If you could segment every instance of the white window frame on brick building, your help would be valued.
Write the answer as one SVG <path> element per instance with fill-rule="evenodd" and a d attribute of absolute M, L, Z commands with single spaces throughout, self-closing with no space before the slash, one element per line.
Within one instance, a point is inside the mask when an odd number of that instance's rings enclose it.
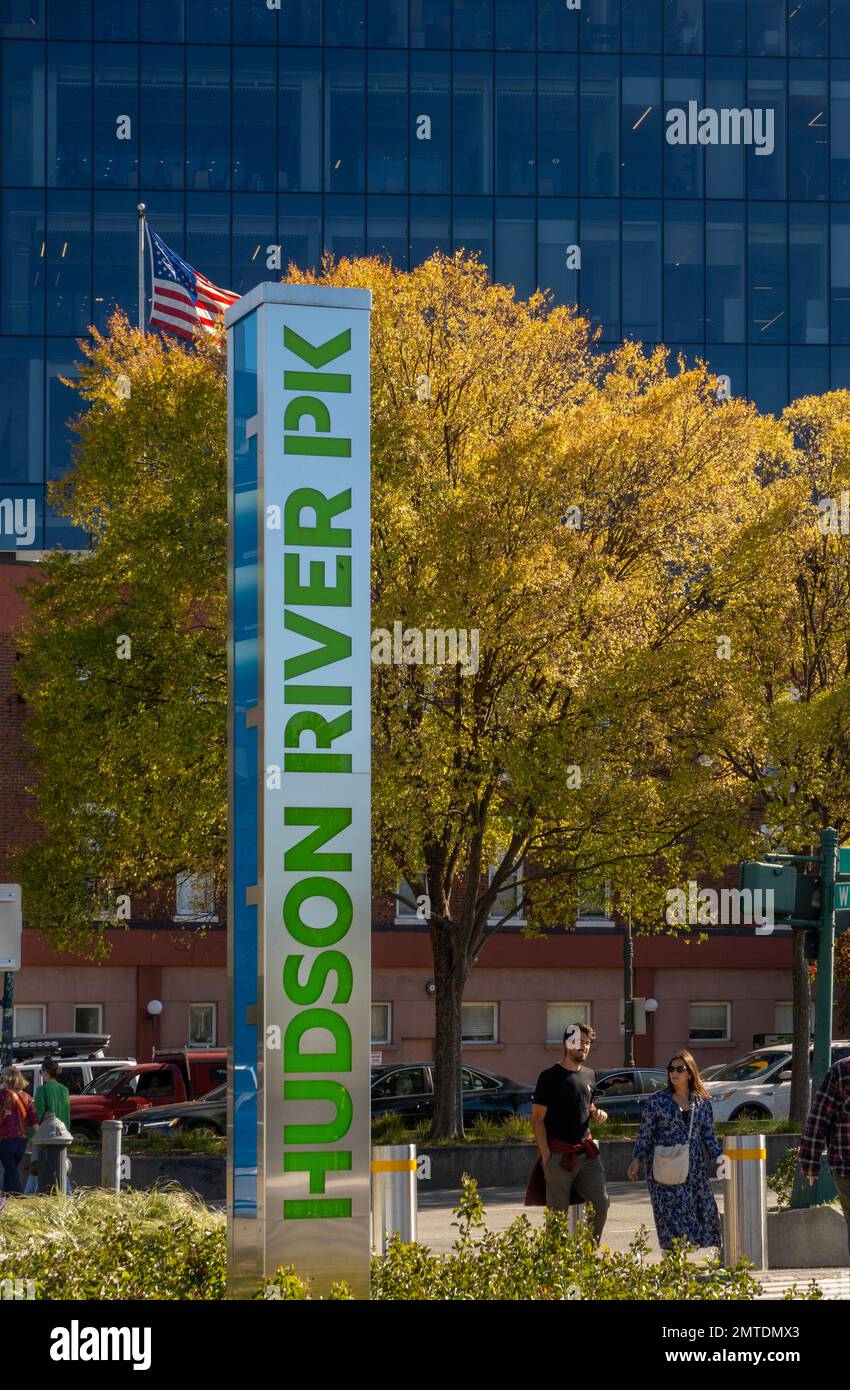
<path fill-rule="evenodd" d="M 611 900 L 612 896 L 611 885 L 607 880 L 601 889 L 583 893 L 580 890 L 575 926 L 615 926 L 614 920 L 611 915 Z"/>
<path fill-rule="evenodd" d="M 25 1003 L 18 1005 L 14 1005 L 13 1018 L 13 1036 L 17 1038 L 36 1037 L 44 1035 L 47 1030 L 47 1004 Z M 24 1026 L 20 1020 L 25 1011 L 31 1011 L 40 1010 L 40 1020 L 35 1027 L 29 1026 Z"/>
<path fill-rule="evenodd" d="M 466 1001 L 461 1004 L 461 1020 L 462 1044 L 469 1046 L 485 1045 L 499 1042 L 499 1004 L 495 1001 Z M 472 1035 L 467 1034 L 464 1014 L 468 1016 L 472 1010 L 487 1010 L 491 1010 L 491 1025 L 489 1031 L 489 1036 L 484 1036 L 483 1032 Z"/>
<path fill-rule="evenodd" d="M 371 1045 L 389 1045 L 392 1041 L 392 1006 L 391 1002 L 373 1001 L 371 1007 Z M 384 1023 L 380 1029 L 376 1029 L 376 1010 L 384 1010 Z"/>
<path fill-rule="evenodd" d="M 569 1024 L 583 1024 L 591 1026 L 591 1003 L 587 1001 L 564 1001 L 546 1003 L 546 1043 L 562 1046 L 564 1033 Z"/>
<path fill-rule="evenodd" d="M 398 896 L 404 890 L 407 896 L 414 899 L 427 894 L 427 886 L 426 875 L 423 871 L 417 875 L 419 886 L 407 879 L 403 880 L 398 884 L 395 901 L 395 924 L 400 925 L 423 920 L 417 916 L 416 906 L 412 907 Z"/>
<path fill-rule="evenodd" d="M 697 1043 L 727 1043 L 731 1041 L 731 1004 L 727 1001 L 691 1001 L 689 1008 L 689 1041 Z M 695 1025 L 695 1010 L 705 1010 L 708 1009 L 724 1010 L 723 1033 L 721 1037 L 716 1036 L 717 1025 Z"/>
<path fill-rule="evenodd" d="M 514 873 L 507 878 L 501 887 L 489 911 L 488 922 L 499 922 L 503 925 L 520 924 L 525 921 L 524 910 L 517 906 L 522 890 L 522 864 L 520 864 Z M 491 884 L 498 867 L 491 865 L 489 869 L 488 884 Z M 510 911 L 510 916 L 504 917 L 505 911 Z"/>
<path fill-rule="evenodd" d="M 212 1001 L 190 1003 L 189 1012 L 188 1046 L 192 1047 L 217 1046 L 217 1004 Z M 193 1014 L 194 1010 L 211 1010 L 211 1022 L 210 1037 L 199 1039 L 192 1035 L 197 1031 L 193 1027 Z"/>
<path fill-rule="evenodd" d="M 195 921 L 218 922 L 215 906 L 213 873 L 208 870 L 185 872 L 176 874 L 175 887 L 175 911 L 173 921 Z"/>
<path fill-rule="evenodd" d="M 74 1004 L 74 1033 L 80 1033 L 103 1034 L 103 1021 L 104 1005 L 95 1003 Z M 96 1014 L 96 1024 L 92 1027 L 83 1027 L 77 1014 L 83 1010 L 90 1011 L 94 1010 Z"/>

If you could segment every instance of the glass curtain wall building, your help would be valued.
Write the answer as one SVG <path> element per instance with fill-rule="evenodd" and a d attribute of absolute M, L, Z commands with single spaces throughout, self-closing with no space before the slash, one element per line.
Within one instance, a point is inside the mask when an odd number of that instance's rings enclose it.
<path fill-rule="evenodd" d="M 136 203 L 145 201 L 152 228 L 214 282 L 239 292 L 276 275 L 269 256 L 312 266 L 326 247 L 338 254 L 384 253 L 400 266 L 414 265 L 437 247 L 477 249 L 496 277 L 525 295 L 538 285 L 581 307 L 609 344 L 626 337 L 665 344 L 730 376 L 732 390 L 774 410 L 801 394 L 850 385 L 850 0 L 132 0 L 0 0 L 2 51 L 0 498 L 37 501 L 36 548 L 82 543 L 43 506 L 45 482 L 68 468 L 67 418 L 76 400 L 59 379 L 73 371 L 77 337 L 120 305 L 136 315 Z M 17 544 L 4 525 L 2 549 Z"/>

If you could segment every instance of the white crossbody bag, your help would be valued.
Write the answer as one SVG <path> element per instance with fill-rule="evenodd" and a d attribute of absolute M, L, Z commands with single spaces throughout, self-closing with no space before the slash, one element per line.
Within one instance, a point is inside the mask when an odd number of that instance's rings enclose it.
<path fill-rule="evenodd" d="M 690 1107 L 690 1119 L 687 1144 L 663 1145 L 656 1145 L 653 1150 L 652 1175 L 656 1182 L 663 1185 L 681 1185 L 686 1181 L 689 1173 L 690 1143 L 696 1106 L 695 1098 Z"/>

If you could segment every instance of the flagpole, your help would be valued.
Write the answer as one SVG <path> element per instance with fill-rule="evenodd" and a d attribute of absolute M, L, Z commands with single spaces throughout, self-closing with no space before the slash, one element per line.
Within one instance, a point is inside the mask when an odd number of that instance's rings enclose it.
<path fill-rule="evenodd" d="M 137 209 L 138 213 L 138 326 L 141 333 L 145 335 L 145 276 L 144 267 L 145 245 L 145 229 L 146 225 L 145 214 L 146 205 L 140 202 Z"/>

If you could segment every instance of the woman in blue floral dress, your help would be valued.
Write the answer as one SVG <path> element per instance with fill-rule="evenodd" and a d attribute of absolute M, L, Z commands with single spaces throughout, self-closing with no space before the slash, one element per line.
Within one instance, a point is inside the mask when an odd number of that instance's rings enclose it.
<path fill-rule="evenodd" d="M 631 1180 L 638 1180 L 641 1158 L 646 1163 L 647 1181 L 659 1243 L 663 1250 L 671 1249 L 676 1238 L 684 1238 L 696 1248 L 719 1247 L 721 1242 L 720 1217 L 709 1179 L 705 1149 L 714 1160 L 720 1157 L 723 1147 L 715 1132 L 712 1107 L 694 1058 L 688 1051 L 681 1051 L 668 1063 L 668 1089 L 654 1093 L 644 1105 L 639 1133 L 627 1174 Z M 691 1107 L 694 1107 L 690 1139 L 688 1175 L 684 1183 L 672 1185 L 658 1184 L 652 1177 L 652 1155 L 656 1145 L 688 1144 Z"/>

